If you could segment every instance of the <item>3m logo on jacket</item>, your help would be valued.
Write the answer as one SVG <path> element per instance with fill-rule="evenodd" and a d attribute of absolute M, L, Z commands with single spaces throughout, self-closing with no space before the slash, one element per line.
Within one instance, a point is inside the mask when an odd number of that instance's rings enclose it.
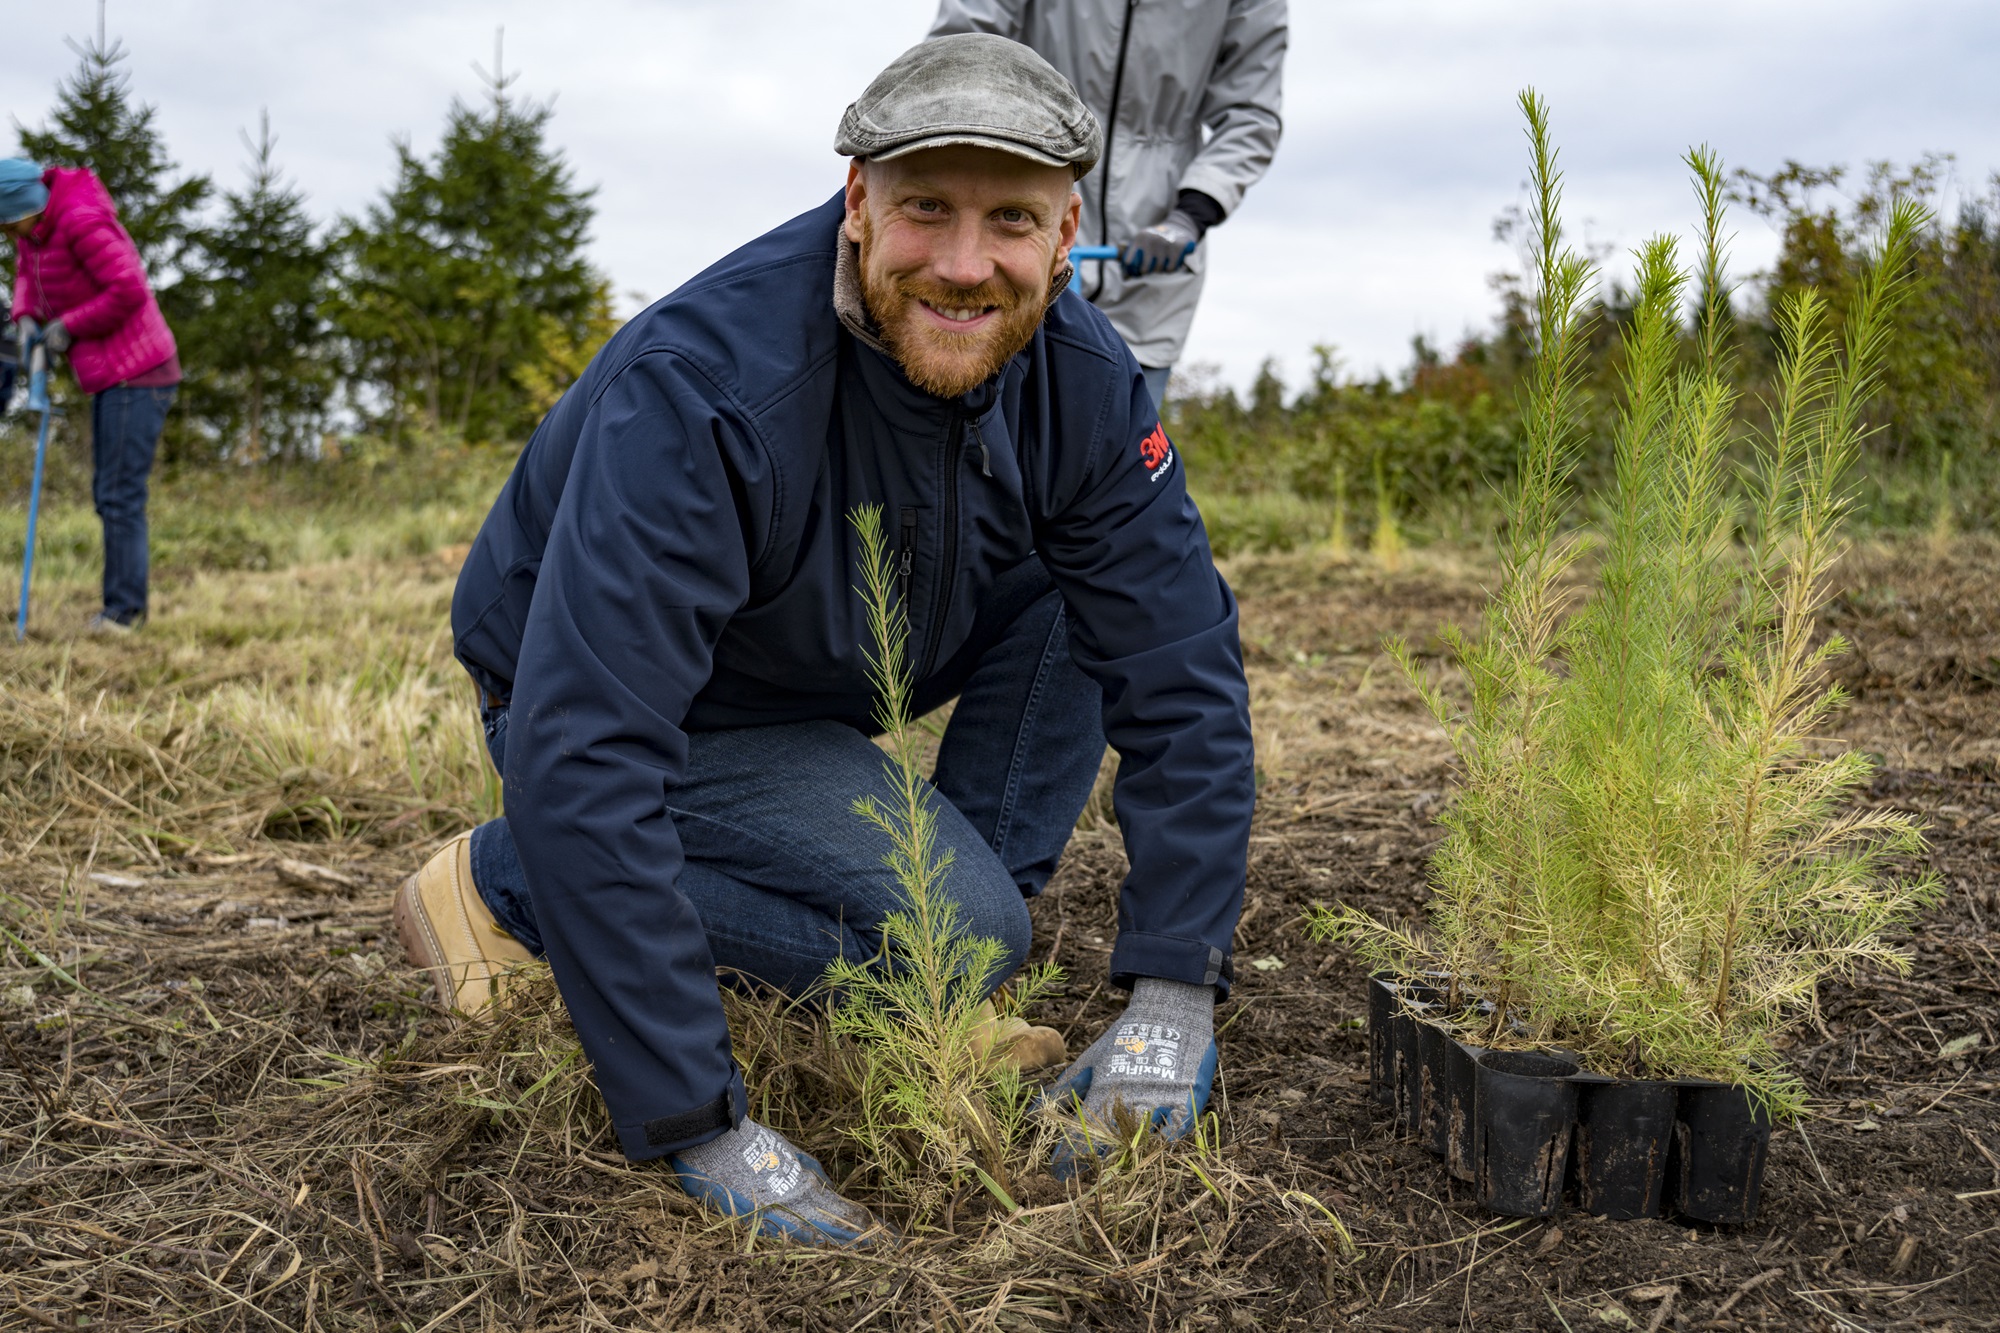
<path fill-rule="evenodd" d="M 1149 480 L 1156 482 L 1166 473 L 1172 462 L 1172 447 L 1162 426 L 1156 424 L 1152 432 L 1142 439 L 1139 446 L 1142 460 L 1149 471 Z"/>

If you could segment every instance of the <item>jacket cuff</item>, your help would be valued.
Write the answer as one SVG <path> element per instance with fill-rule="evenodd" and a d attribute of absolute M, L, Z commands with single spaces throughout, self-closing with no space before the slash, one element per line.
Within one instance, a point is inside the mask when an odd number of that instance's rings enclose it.
<path fill-rule="evenodd" d="M 733 1069 L 728 1087 L 713 1100 L 690 1109 L 638 1122 L 619 1122 L 615 1127 L 622 1151 L 629 1160 L 638 1161 L 661 1157 L 711 1140 L 739 1124 L 747 1113 L 747 1100 L 740 1069 Z"/>
<path fill-rule="evenodd" d="M 1129 989 L 1137 977 L 1147 977 L 1215 987 L 1218 1001 L 1227 997 L 1233 978 L 1233 960 L 1224 951 L 1198 939 L 1129 931 L 1119 935 L 1110 958 L 1110 978 L 1113 985 Z"/>
<path fill-rule="evenodd" d="M 1182 188 L 1177 192 L 1175 208 L 1195 224 L 1198 240 L 1212 227 L 1223 221 L 1227 213 L 1214 198 L 1199 189 Z"/>
<path fill-rule="evenodd" d="M 1197 160 L 1188 167 L 1177 184 L 1177 190 L 1198 191 L 1210 197 L 1220 207 L 1225 218 L 1237 208 L 1244 194 L 1244 188 L 1227 173 Z"/>

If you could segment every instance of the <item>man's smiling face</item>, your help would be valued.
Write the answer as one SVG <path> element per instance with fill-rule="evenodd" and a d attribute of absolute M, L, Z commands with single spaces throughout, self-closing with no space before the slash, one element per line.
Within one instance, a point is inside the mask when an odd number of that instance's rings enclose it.
<path fill-rule="evenodd" d="M 957 145 L 928 149 L 884 162 L 852 162 L 846 194 L 846 236 L 859 245 L 864 299 L 883 339 L 913 383 L 938 396 L 957 397 L 991 377 L 1030 340 L 1043 314 L 1052 277 L 1075 241 L 1081 207 L 1068 168 L 1043 166 L 995 149 Z"/>

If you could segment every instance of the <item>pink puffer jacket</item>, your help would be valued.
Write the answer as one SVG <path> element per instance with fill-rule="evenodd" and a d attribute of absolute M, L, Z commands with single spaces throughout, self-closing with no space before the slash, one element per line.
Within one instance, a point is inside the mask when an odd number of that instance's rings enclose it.
<path fill-rule="evenodd" d="M 176 354 L 176 344 L 151 292 L 137 248 L 118 220 L 111 198 L 94 174 L 86 168 L 51 168 L 42 175 L 50 196 L 41 221 L 28 236 L 17 242 L 17 267 L 13 311 L 16 318 L 30 317 L 43 323 L 60 318 L 73 340 L 67 355 L 82 390 L 93 394 L 157 367 Z"/>

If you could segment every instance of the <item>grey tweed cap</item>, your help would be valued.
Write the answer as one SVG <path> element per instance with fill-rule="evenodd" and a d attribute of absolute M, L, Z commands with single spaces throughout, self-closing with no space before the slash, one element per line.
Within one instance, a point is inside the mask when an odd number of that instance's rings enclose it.
<path fill-rule="evenodd" d="M 834 148 L 842 155 L 883 161 L 931 147 L 967 144 L 999 149 L 1048 166 L 1068 166 L 1077 179 L 1085 175 L 1100 157 L 1102 140 L 1099 122 L 1066 78 L 1029 47 L 994 34 L 959 34 L 930 39 L 908 50 L 881 72 L 842 117 Z"/>

